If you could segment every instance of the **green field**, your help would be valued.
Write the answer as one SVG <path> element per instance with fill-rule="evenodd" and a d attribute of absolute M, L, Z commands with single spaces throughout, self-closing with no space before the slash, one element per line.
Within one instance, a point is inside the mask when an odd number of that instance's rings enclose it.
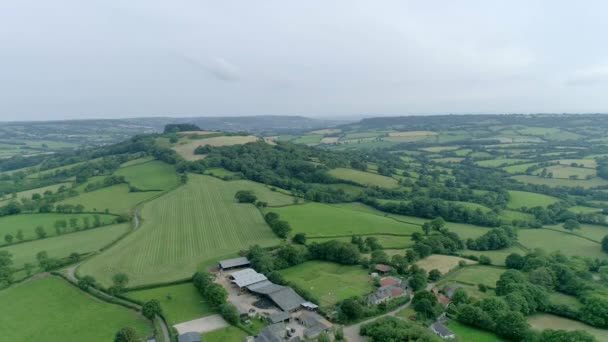
<path fill-rule="evenodd" d="M 220 329 L 210 332 L 202 334 L 203 341 L 208 342 L 224 342 L 239 341 L 243 341 L 247 338 L 248 334 L 243 331 L 243 330 L 233 326 L 231 326 L 224 328 Z"/>
<path fill-rule="evenodd" d="M 127 184 L 119 184 L 82 194 L 74 197 L 58 202 L 62 204 L 70 204 L 74 205 L 81 204 L 84 206 L 86 211 L 91 211 L 104 212 L 107 208 L 110 213 L 120 214 L 128 212 L 138 204 L 152 197 L 156 196 L 161 193 L 157 191 L 135 192 L 129 192 L 129 188 Z"/>
<path fill-rule="evenodd" d="M 515 164 L 524 163 L 529 160 L 523 159 L 501 158 L 496 158 L 498 159 L 494 159 L 479 161 L 475 163 L 479 166 L 486 167 L 498 167 L 504 164 L 505 165 L 510 165 Z"/>
<path fill-rule="evenodd" d="M 520 175 L 518 176 L 513 176 L 512 178 L 524 183 L 527 183 L 539 185 L 546 185 L 552 187 L 557 187 L 561 186 L 566 187 L 574 187 L 591 188 L 608 185 L 608 181 L 601 178 L 597 177 L 587 180 L 588 179 L 574 180 L 566 179 L 544 178 L 539 177 L 535 176 L 525 175 Z"/>
<path fill-rule="evenodd" d="M 409 236 L 379 235 L 370 235 L 371 237 L 375 237 L 378 241 L 381 246 L 386 249 L 398 249 L 411 248 L 414 243 Z M 350 243 L 351 239 L 350 235 L 345 237 L 328 237 L 324 238 L 320 237 L 314 238 L 308 238 L 307 242 L 317 242 L 322 243 L 331 240 L 337 240 Z M 364 237 L 368 237 L 367 235 Z"/>
<path fill-rule="evenodd" d="M 485 342 L 494 342 L 507 341 L 492 333 L 462 324 L 455 320 L 451 320 L 449 324 L 448 323 L 448 328 L 453 331 L 456 335 L 458 341 Z"/>
<path fill-rule="evenodd" d="M 553 178 L 560 179 L 569 179 L 569 177 L 574 176 L 578 177 L 578 179 L 585 179 L 588 177 L 595 177 L 597 172 L 593 169 L 586 168 L 574 167 L 563 165 L 555 165 L 545 168 L 547 171 L 553 173 Z M 533 172 L 534 175 L 539 175 L 543 169 L 540 169 Z"/>
<path fill-rule="evenodd" d="M 373 214 L 351 210 L 319 203 L 308 203 L 301 205 L 296 205 L 278 208 L 274 208 L 267 210 L 278 213 L 282 219 L 287 221 L 291 224 L 294 233 L 299 232 L 305 233 L 312 237 L 357 235 L 362 234 L 373 234 L 377 235 L 386 234 L 393 234 L 410 235 L 414 232 L 421 232 L 418 226 L 401 222 L 388 218 Z"/>
<path fill-rule="evenodd" d="M 67 342 L 96 341 L 103 342 L 112 341 L 116 332 L 123 327 L 128 326 L 134 327 L 143 338 L 152 335 L 152 328 L 151 323 L 134 311 L 120 306 L 106 303 L 85 294 L 65 281 L 54 277 L 47 277 L 41 279 L 20 284 L 0 292 L 0 306 L 6 314 L 0 315 L 0 327 L 3 341 L 20 342 L 38 341 L 59 342 Z"/>
<path fill-rule="evenodd" d="M 488 257 L 492 260 L 492 265 L 505 266 L 505 260 L 508 255 L 512 253 L 517 253 L 521 255 L 525 255 L 527 251 L 517 246 L 513 246 L 508 248 L 498 250 L 490 251 L 483 251 L 465 250 L 462 254 L 469 255 L 475 255 L 479 257 L 480 255 L 484 255 Z"/>
<path fill-rule="evenodd" d="M 278 271 L 287 280 L 296 284 L 301 288 L 309 290 L 320 302 L 324 306 L 330 306 L 341 300 L 354 296 L 361 296 L 372 292 L 373 286 L 370 278 L 365 269 L 358 266 L 346 266 L 328 262 L 314 261 L 310 261 L 302 264 Z"/>
<path fill-rule="evenodd" d="M 314 134 L 312 135 L 303 135 L 292 141 L 294 143 L 312 145 L 320 143 L 320 142 L 324 135 L 320 135 Z"/>
<path fill-rule="evenodd" d="M 124 176 L 130 185 L 141 190 L 167 190 L 179 184 L 179 179 L 173 166 L 157 160 L 121 168 L 114 173 L 117 175 Z"/>
<path fill-rule="evenodd" d="M 192 283 L 181 284 L 128 292 L 126 296 L 143 302 L 154 299 L 158 300 L 161 304 L 163 314 L 168 321 L 169 325 L 174 325 L 183 322 L 207 316 L 215 313 L 209 305 L 205 303 L 199 292 Z"/>
<path fill-rule="evenodd" d="M 508 173 L 514 174 L 525 173 L 528 168 L 537 164 L 538 163 L 526 163 L 522 164 L 519 164 L 507 166 L 502 168 L 502 170 L 506 171 Z"/>
<path fill-rule="evenodd" d="M 537 314 L 528 317 L 528 322 L 534 330 L 556 329 L 572 331 L 570 330 L 583 330 L 595 336 L 598 341 L 604 342 L 608 341 L 608 330 L 598 329 L 577 321 L 550 314 Z"/>
<path fill-rule="evenodd" d="M 42 195 L 47 191 L 52 191 L 50 192 L 56 193 L 59 188 L 63 186 L 66 188 L 70 188 L 72 183 L 68 182 L 59 183 L 47 186 L 33 189 L 19 192 L 16 193 L 16 200 L 20 200 L 26 198 L 31 200 L 32 195 L 36 193 Z M 1 206 L 7 203 L 12 199 L 11 196 L 6 196 L 4 200 L 0 200 L 0 206 Z"/>
<path fill-rule="evenodd" d="M 357 170 L 344 168 L 337 168 L 329 171 L 330 175 L 337 178 L 354 182 L 362 185 L 377 186 L 387 188 L 393 188 L 398 186 L 398 181 L 392 178 L 376 174 L 370 172 L 366 172 Z"/>
<path fill-rule="evenodd" d="M 37 264 L 36 258 L 36 254 L 41 251 L 47 251 L 50 257 L 59 258 L 63 258 L 69 256 L 72 252 L 83 253 L 95 252 L 106 246 L 130 230 L 130 224 L 127 223 L 97 228 L 50 238 L 12 245 L 0 248 L 0 250 L 6 250 L 12 254 L 15 267 L 21 267 L 25 263 Z"/>
<path fill-rule="evenodd" d="M 579 165 L 583 164 L 583 167 L 589 168 L 593 168 L 593 169 L 597 168 L 597 161 L 594 159 L 560 159 L 558 162 L 563 165 L 570 165 L 573 163 L 575 163 Z"/>
<path fill-rule="evenodd" d="M 573 309 L 580 309 L 583 305 L 576 297 L 567 295 L 557 292 L 551 292 L 549 297 L 551 304 L 558 305 L 564 305 L 569 307 Z"/>
<path fill-rule="evenodd" d="M 104 284 L 109 284 L 112 276 L 118 272 L 126 272 L 130 278 L 130 286 L 169 281 L 190 277 L 200 264 L 210 260 L 221 260 L 224 256 L 233 254 L 254 244 L 265 246 L 275 245 L 279 242 L 265 222 L 259 211 L 252 204 L 237 204 L 234 198 L 235 189 L 239 189 L 237 182 L 227 182 L 208 176 L 191 174 L 187 185 L 181 187 L 145 204 L 141 212 L 144 222 L 141 227 L 118 244 L 88 261 L 79 268 L 79 273 L 93 275 Z"/>
<path fill-rule="evenodd" d="M 574 206 L 569 208 L 568 207 L 568 211 L 579 214 L 584 214 L 601 212 L 602 210 L 603 209 L 590 207 L 584 206 Z"/>
<path fill-rule="evenodd" d="M 152 161 L 156 158 L 149 156 L 148 157 L 144 157 L 131 160 L 124 163 L 119 166 L 122 168 L 128 167 L 131 166 L 136 165 Z"/>
<path fill-rule="evenodd" d="M 464 284 L 473 285 L 482 284 L 494 288 L 502 273 L 503 273 L 507 270 L 504 268 L 478 265 L 474 265 L 456 269 L 440 282 L 443 284 L 453 282 L 459 282 Z"/>
<path fill-rule="evenodd" d="M 608 227 L 597 225 L 581 224 L 579 229 L 572 231 L 572 233 L 591 239 L 599 243 L 604 236 L 608 235 Z M 546 226 L 546 228 L 550 228 L 562 232 L 570 232 L 563 228 L 562 224 L 551 226 Z"/>
<path fill-rule="evenodd" d="M 566 255 L 588 257 L 593 258 L 608 259 L 608 254 L 602 252 L 599 243 L 593 242 L 575 235 L 569 234 L 564 230 L 564 233 L 547 229 L 520 229 L 518 233 L 520 243 L 529 249 L 540 248 L 548 252 L 560 251 Z"/>
<path fill-rule="evenodd" d="M 221 178 L 226 177 L 242 177 L 240 173 L 230 171 L 223 168 L 218 167 L 216 168 L 210 168 L 205 170 L 204 173 L 205 174 Z"/>
<path fill-rule="evenodd" d="M 554 203 L 559 202 L 559 199 L 551 196 L 529 192 L 521 191 L 509 191 L 510 199 L 506 207 L 513 209 L 518 209 L 523 207 L 532 208 L 538 206 L 545 207 Z"/>
<path fill-rule="evenodd" d="M 35 228 L 41 225 L 49 237 L 57 235 L 54 225 L 57 220 L 65 220 L 68 224 L 67 228 L 62 228 L 63 233 L 71 232 L 84 229 L 84 220 L 88 218 L 91 229 L 93 226 L 95 214 L 70 214 L 48 213 L 42 213 L 40 214 L 23 214 L 0 217 L 0 236 L 4 237 L 5 234 L 11 234 L 15 236 L 19 230 L 22 230 L 25 240 L 36 239 Z M 117 217 L 111 215 L 99 214 L 100 221 L 102 225 L 113 224 Z M 77 229 L 72 228 L 69 223 L 71 219 L 77 219 Z M 4 238 L 0 243 L 0 245 L 5 243 Z M 15 238 L 14 242 L 18 241 Z"/>

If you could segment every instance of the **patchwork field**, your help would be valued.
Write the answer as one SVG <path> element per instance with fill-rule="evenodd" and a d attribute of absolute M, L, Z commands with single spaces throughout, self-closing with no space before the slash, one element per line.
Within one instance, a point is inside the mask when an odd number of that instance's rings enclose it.
<path fill-rule="evenodd" d="M 135 187 L 141 190 L 167 190 L 179 184 L 179 179 L 173 166 L 157 160 L 122 168 L 116 171 L 115 174 L 120 176 L 124 176 L 131 186 Z"/>
<path fill-rule="evenodd" d="M 523 159 L 501 158 L 496 158 L 498 159 L 494 159 L 479 161 L 475 163 L 479 166 L 486 167 L 498 167 L 502 165 L 510 165 L 515 164 L 524 163 L 528 160 L 524 159 Z"/>
<path fill-rule="evenodd" d="M 521 191 L 509 191 L 510 199 L 506 207 L 513 209 L 518 209 L 524 207 L 532 208 L 538 206 L 546 207 L 559 201 L 559 199 L 551 196 L 529 192 Z"/>
<path fill-rule="evenodd" d="M 68 342 L 93 341 L 103 342 L 112 341 L 116 332 L 127 325 L 136 329 L 140 336 L 145 337 L 152 335 L 152 326 L 147 320 L 135 312 L 124 307 L 103 302 L 87 295 L 65 281 L 54 277 L 47 277 L 41 279 L 20 284 L 0 292 L 0 306 L 7 314 L 0 315 L 0 325 L 2 332 L 2 340 L 14 342 L 44 341 L 53 342 Z"/>
<path fill-rule="evenodd" d="M 425 269 L 427 272 L 435 269 L 439 270 L 443 275 L 458 267 L 460 261 L 463 261 L 468 264 L 475 264 L 476 262 L 471 260 L 453 256 L 443 255 L 438 255 L 434 254 L 424 259 L 420 260 L 416 263 L 419 267 Z"/>
<path fill-rule="evenodd" d="M 215 313 L 212 309 L 203 299 L 192 283 L 181 284 L 143 290 L 133 291 L 127 293 L 127 297 L 144 302 L 150 300 L 155 299 L 160 302 L 164 315 L 167 320 L 169 325 L 173 325 L 183 322 L 207 316 Z"/>
<path fill-rule="evenodd" d="M 299 232 L 305 233 L 310 237 L 345 236 L 365 234 L 381 235 L 384 234 L 393 234 L 410 235 L 414 232 L 421 232 L 418 226 L 401 222 L 385 217 L 360 211 L 356 211 L 334 206 L 318 203 L 308 203 L 301 205 L 296 205 L 278 208 L 273 208 L 269 210 L 278 213 L 282 219 L 287 221 L 291 224 L 294 233 Z"/>
<path fill-rule="evenodd" d="M 149 157 L 144 157 L 136 159 L 131 160 L 124 163 L 119 166 L 122 168 L 127 167 L 144 163 L 149 162 L 154 160 L 155 158 L 151 156 L 147 156 Z"/>
<path fill-rule="evenodd" d="M 563 165 L 556 165 L 545 168 L 548 173 L 550 172 L 553 173 L 553 178 L 560 179 L 568 179 L 571 177 L 576 177 L 579 179 L 585 179 L 588 177 L 595 177 L 597 172 L 593 169 L 586 168 L 574 167 Z M 534 171 L 534 175 L 539 175 L 542 171 L 542 169 Z"/>
<path fill-rule="evenodd" d="M 608 254 L 601 252 L 600 244 L 577 236 L 566 232 L 560 232 L 547 229 L 521 229 L 518 234 L 520 243 L 526 247 L 531 249 L 536 248 L 540 248 L 548 252 L 560 251 L 566 255 L 588 257 L 593 258 L 608 259 Z"/>
<path fill-rule="evenodd" d="M 118 184 L 112 186 L 81 194 L 75 197 L 69 198 L 60 202 L 62 204 L 70 204 L 74 205 L 81 204 L 84 206 L 86 211 L 93 211 L 102 212 L 107 209 L 111 213 L 119 214 L 128 212 L 138 204 L 148 199 L 158 195 L 160 191 L 133 192 L 129 192 L 129 188 L 127 184 Z"/>
<path fill-rule="evenodd" d="M 579 229 L 572 231 L 573 234 L 579 235 L 593 240 L 599 243 L 601 242 L 602 238 L 608 234 L 608 227 L 597 225 L 581 224 Z M 570 233 L 570 231 L 564 229 L 563 224 L 559 224 L 561 225 L 546 226 L 546 228 L 554 229 L 560 232 L 566 233 Z"/>
<path fill-rule="evenodd" d="M 269 246 L 279 242 L 265 222 L 259 211 L 252 204 L 237 204 L 234 198 L 237 187 L 231 182 L 227 182 L 208 176 L 191 174 L 187 185 L 181 187 L 147 203 L 141 211 L 144 223 L 140 228 L 116 245 L 88 261 L 79 268 L 79 273 L 93 275 L 104 284 L 109 284 L 112 276 L 118 272 L 126 272 L 129 276 L 131 286 L 182 279 L 191 276 L 200 264 L 210 260 L 220 260 L 225 256 L 247 248 L 254 244 Z"/>
<path fill-rule="evenodd" d="M 302 264 L 278 271 L 287 280 L 296 284 L 301 287 L 310 291 L 314 296 L 318 298 L 323 306 L 330 306 L 341 300 L 354 296 L 361 296 L 372 292 L 373 286 L 370 278 L 365 269 L 358 266 L 346 266 L 328 262 L 314 261 L 310 261 Z"/>
<path fill-rule="evenodd" d="M 368 235 L 370 236 L 376 238 L 379 244 L 385 249 L 400 249 L 411 248 L 415 242 L 412 241 L 410 236 L 378 235 Z M 329 237 L 325 238 L 319 237 L 308 238 L 307 241 L 310 242 L 317 242 L 322 243 L 331 240 L 337 240 L 345 242 L 351 242 L 351 236 L 346 236 L 344 237 Z M 364 237 L 369 237 L 367 235 Z"/>
<path fill-rule="evenodd" d="M 508 255 L 512 253 L 517 253 L 524 256 L 527 252 L 519 246 L 513 246 L 508 248 L 499 250 L 489 251 L 482 251 L 466 250 L 462 253 L 468 255 L 473 255 L 477 256 L 484 255 L 490 258 L 493 265 L 504 266 L 505 264 L 505 260 Z"/>
<path fill-rule="evenodd" d="M 604 342 L 608 341 L 608 330 L 598 329 L 577 321 L 550 314 L 536 314 L 528 318 L 528 322 L 534 330 L 556 329 L 567 330 L 569 331 L 574 330 L 583 330 L 595 336 L 598 341 Z"/>
<path fill-rule="evenodd" d="M 22 229 L 24 239 L 28 240 L 37 238 L 35 231 L 37 227 L 41 226 L 49 238 L 58 234 L 55 228 L 55 222 L 61 220 L 66 222 L 67 227 L 61 229 L 64 234 L 70 232 L 85 229 L 85 219 L 90 223 L 88 228 L 92 228 L 95 221 L 94 214 L 69 214 L 47 213 L 41 214 L 23 214 L 0 217 L 0 236 L 4 237 L 7 233 L 16 236 L 18 231 Z M 112 224 L 117 218 L 112 215 L 98 214 L 99 220 L 102 225 Z M 69 220 L 76 220 L 76 226 L 72 227 Z M 5 244 L 4 238 L 0 244 Z"/>
<path fill-rule="evenodd" d="M 323 135 L 303 135 L 292 141 L 295 143 L 310 145 L 314 145 L 320 143 L 323 138 Z"/>
<path fill-rule="evenodd" d="M 344 168 L 337 168 L 329 171 L 329 174 L 336 178 L 351 181 L 362 185 L 377 186 L 387 188 L 393 188 L 398 186 L 398 181 L 392 178 L 376 174 L 370 172 L 366 172 L 357 170 Z"/>
<path fill-rule="evenodd" d="M 202 337 L 205 342 L 218 342 L 239 341 L 243 341 L 247 338 L 248 334 L 241 329 L 233 326 L 230 326 L 225 328 L 220 329 L 210 332 L 202 334 Z"/>
<path fill-rule="evenodd" d="M 64 235 L 3 247 L 0 250 L 5 250 L 13 254 L 14 267 L 21 267 L 26 263 L 37 264 L 36 254 L 41 251 L 47 251 L 50 257 L 59 258 L 68 257 L 72 252 L 81 253 L 95 252 L 108 245 L 130 230 L 130 223 L 102 227 Z"/>

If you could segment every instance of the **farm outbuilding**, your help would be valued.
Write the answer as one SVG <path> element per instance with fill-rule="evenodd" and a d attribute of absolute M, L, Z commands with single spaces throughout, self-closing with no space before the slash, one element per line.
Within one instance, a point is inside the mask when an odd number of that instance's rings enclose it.
<path fill-rule="evenodd" d="M 178 342 L 202 342 L 201 334 L 196 332 L 186 332 L 188 333 L 180 334 L 178 337 Z"/>
<path fill-rule="evenodd" d="M 242 288 L 267 280 L 266 276 L 250 268 L 248 268 L 243 270 L 235 272 L 230 275 L 232 282 L 240 288 Z"/>
<path fill-rule="evenodd" d="M 440 337 L 444 339 L 452 339 L 456 337 L 454 333 L 449 329 L 445 326 L 439 322 L 434 322 L 430 327 L 433 332 Z"/>
<path fill-rule="evenodd" d="M 222 270 L 226 270 L 244 267 L 249 267 L 251 264 L 249 260 L 245 257 L 241 257 L 239 258 L 229 259 L 220 261 L 219 264 L 219 268 Z"/>

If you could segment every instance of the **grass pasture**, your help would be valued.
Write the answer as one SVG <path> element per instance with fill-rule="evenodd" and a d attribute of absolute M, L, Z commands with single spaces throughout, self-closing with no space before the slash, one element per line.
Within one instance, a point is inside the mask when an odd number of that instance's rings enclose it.
<path fill-rule="evenodd" d="M 536 314 L 528 317 L 528 322 L 532 328 L 539 331 L 547 329 L 556 329 L 572 331 L 573 330 L 583 330 L 595 336 L 598 341 L 604 342 L 608 341 L 608 330 L 599 329 L 571 319 L 549 314 Z"/>
<path fill-rule="evenodd" d="M 202 334 L 202 337 L 205 342 L 218 342 L 241 341 L 245 341 L 248 335 L 245 331 L 237 327 L 233 326 L 226 327 L 216 330 Z"/>
<path fill-rule="evenodd" d="M 597 225 L 585 224 L 581 224 L 579 229 L 574 230 L 572 233 L 578 235 L 582 236 L 586 238 L 591 239 L 599 243 L 601 242 L 602 238 L 608 234 L 608 227 Z M 550 228 L 560 232 L 567 233 L 571 233 L 568 231 L 563 228 L 563 224 L 559 224 L 552 226 L 546 226 L 546 228 Z"/>
<path fill-rule="evenodd" d="M 598 208 L 589 207 L 585 206 L 574 206 L 569 208 L 568 207 L 568 211 L 579 214 L 586 214 L 593 213 L 602 212 L 602 209 Z"/>
<path fill-rule="evenodd" d="M 282 219 L 287 221 L 291 224 L 294 233 L 300 232 L 305 233 L 310 237 L 325 237 L 340 236 L 363 235 L 385 235 L 389 234 L 410 235 L 414 232 L 421 232 L 421 228 L 415 225 L 396 221 L 393 219 L 361 211 L 350 210 L 342 207 L 334 206 L 318 203 L 309 203 L 301 205 L 296 205 L 278 208 L 274 208 L 267 210 L 278 213 Z"/>
<path fill-rule="evenodd" d="M 553 178 L 560 179 L 568 179 L 572 176 L 575 176 L 579 179 L 585 179 L 588 177 L 595 177 L 596 173 L 595 169 L 575 167 L 564 165 L 555 165 L 546 168 L 547 172 L 553 173 Z M 539 175 L 542 171 L 542 169 L 534 171 L 534 175 Z"/>
<path fill-rule="evenodd" d="M 512 246 L 505 249 L 489 251 L 483 251 L 467 250 L 462 254 L 479 256 L 484 255 L 490 258 L 493 265 L 504 266 L 505 264 L 505 260 L 508 255 L 512 253 L 517 253 L 521 255 L 525 255 L 527 251 L 518 246 Z"/>
<path fill-rule="evenodd" d="M 295 143 L 301 144 L 312 145 L 319 144 L 323 138 L 323 135 L 319 135 L 314 134 L 310 135 L 305 135 L 301 136 L 294 140 L 292 141 Z"/>
<path fill-rule="evenodd" d="M 479 283 L 494 288 L 502 273 L 503 273 L 507 270 L 499 267 L 476 265 L 464 267 L 455 270 L 440 282 L 445 283 L 454 282 L 477 286 Z"/>
<path fill-rule="evenodd" d="M 455 333 L 458 341 L 487 342 L 496 342 L 507 341 L 500 337 L 490 332 L 485 331 L 477 328 L 465 325 L 455 320 L 451 320 L 447 327 Z"/>
<path fill-rule="evenodd" d="M 46 232 L 48 237 L 56 236 L 56 230 L 54 226 L 55 222 L 59 220 L 65 220 L 68 224 L 67 228 L 61 228 L 64 233 L 72 232 L 78 230 L 85 229 L 85 219 L 88 219 L 91 228 L 94 222 L 94 214 L 71 214 L 49 213 L 40 213 L 38 214 L 23 214 L 0 217 L 0 236 L 4 237 L 5 234 L 10 234 L 14 236 L 17 234 L 18 230 L 22 230 L 24 238 L 26 240 L 38 238 L 35 232 L 36 227 L 41 226 Z M 99 218 L 102 225 L 107 225 L 113 223 L 117 218 L 112 215 L 98 214 Z M 77 219 L 77 224 L 75 228 L 71 227 L 69 224 L 70 219 Z M 4 244 L 5 240 L 1 240 L 0 244 Z"/>
<path fill-rule="evenodd" d="M 492 159 L 479 161 L 475 163 L 477 165 L 483 167 L 498 167 L 503 165 L 507 166 L 508 165 L 518 164 L 527 162 L 528 160 L 524 159 L 502 158 L 495 158 L 497 159 Z"/>
<path fill-rule="evenodd" d="M 155 299 L 160 302 L 164 315 L 167 320 L 169 325 L 174 325 L 183 322 L 207 316 L 215 313 L 211 307 L 206 303 L 192 283 L 181 284 L 142 290 L 132 291 L 126 293 L 127 297 L 144 302 L 150 300 Z"/>
<path fill-rule="evenodd" d="M 471 260 L 458 257 L 454 256 L 442 255 L 433 254 L 426 258 L 418 261 L 416 263 L 419 267 L 424 269 L 428 272 L 434 269 L 439 270 L 443 275 L 458 267 L 460 261 L 463 261 L 468 264 L 475 264 L 476 262 Z"/>
<path fill-rule="evenodd" d="M 562 232 L 546 229 L 520 229 L 518 232 L 520 243 L 529 249 L 540 248 L 548 252 L 560 251 L 566 255 L 573 256 L 578 256 L 603 259 L 608 259 L 608 254 L 602 252 L 599 243 L 571 234 L 566 231 Z"/>
<path fill-rule="evenodd" d="M 108 285 L 112 276 L 118 272 L 125 272 L 130 278 L 130 286 L 171 281 L 190 277 L 199 265 L 231 255 L 254 244 L 269 246 L 278 244 L 278 240 L 264 221 L 262 215 L 252 204 L 237 204 L 233 196 L 239 187 L 231 182 L 226 182 L 210 176 L 191 174 L 187 184 L 145 204 L 141 212 L 143 223 L 141 227 L 114 246 L 84 263 L 79 269 L 79 273 L 95 276 L 103 284 Z"/>
<path fill-rule="evenodd" d="M 374 289 L 370 278 L 365 269 L 357 265 L 353 266 L 347 266 L 329 262 L 315 261 L 309 261 L 302 264 L 279 271 L 280 274 L 287 280 L 309 291 L 320 300 L 321 304 L 326 307 L 330 306 L 341 300 L 354 296 L 359 296 L 368 294 Z"/>
<path fill-rule="evenodd" d="M 258 141 L 257 137 L 249 135 L 250 136 L 223 136 L 192 140 L 191 139 L 181 140 L 171 148 L 185 159 L 190 161 L 204 158 L 204 155 L 200 155 L 194 154 L 195 149 L 200 146 L 210 145 L 211 146 L 227 146 L 243 144 Z"/>
<path fill-rule="evenodd" d="M 33 194 L 38 194 L 43 195 L 47 191 L 51 191 L 52 193 L 56 193 L 58 189 L 62 187 L 62 186 L 66 188 L 70 188 L 72 183 L 70 182 L 64 182 L 47 186 L 28 190 L 15 193 L 17 194 L 16 200 L 27 199 L 31 199 Z M 11 196 L 6 196 L 4 200 L 0 200 L 0 206 L 7 204 L 11 200 Z"/>
<path fill-rule="evenodd" d="M 557 187 L 561 186 L 568 187 L 576 187 L 591 188 L 608 185 L 608 181 L 598 177 L 593 178 L 588 180 L 586 179 L 573 180 L 569 179 L 541 178 L 541 177 L 526 175 L 519 175 L 511 177 L 520 182 L 538 185 L 546 185 L 552 187 Z"/>
<path fill-rule="evenodd" d="M 511 209 L 518 209 L 524 207 L 530 208 L 539 206 L 544 207 L 555 203 L 559 201 L 558 198 L 542 194 L 535 193 L 522 191 L 509 191 L 510 199 L 506 206 Z"/>
<path fill-rule="evenodd" d="M 400 250 L 413 247 L 414 242 L 412 241 L 410 236 L 379 235 L 368 235 L 371 237 L 375 237 L 380 245 L 385 249 L 400 249 Z M 308 238 L 307 241 L 312 242 L 318 242 L 320 243 L 332 240 L 336 240 L 346 242 L 351 242 L 351 236 L 346 236 L 344 237 L 339 237 L 313 238 Z M 364 238 L 368 238 L 367 234 Z"/>
<path fill-rule="evenodd" d="M 157 191 L 135 192 L 129 192 L 129 188 L 127 184 L 119 184 L 82 194 L 69 198 L 60 202 L 62 204 L 71 204 L 75 205 L 80 204 L 84 206 L 86 211 L 93 211 L 102 212 L 107 209 L 111 213 L 119 214 L 128 212 L 138 204 L 152 197 L 156 196 L 161 192 Z"/>
<path fill-rule="evenodd" d="M 143 157 L 131 160 L 124 163 L 119 166 L 122 168 L 132 166 L 148 162 L 153 161 L 155 158 L 151 156 L 146 156 L 148 157 Z"/>
<path fill-rule="evenodd" d="M 37 264 L 36 258 L 36 254 L 41 251 L 47 251 L 50 257 L 59 258 L 67 257 L 74 252 L 82 254 L 98 251 L 102 248 L 108 245 L 130 230 L 130 224 L 126 223 L 92 229 L 79 232 L 12 245 L 0 248 L 0 250 L 5 250 L 12 254 L 15 267 L 20 267 L 27 263 Z"/>
<path fill-rule="evenodd" d="M 398 186 L 398 181 L 392 178 L 368 172 L 345 168 L 337 168 L 329 171 L 330 175 L 336 178 L 351 181 L 362 185 L 371 186 L 378 186 L 386 188 L 393 188 Z"/>
<path fill-rule="evenodd" d="M 179 179 L 173 166 L 160 161 L 149 161 L 151 162 L 142 163 L 127 167 L 123 167 L 114 173 L 119 176 L 124 176 L 130 185 L 141 190 L 167 190 L 179 184 Z"/>
<path fill-rule="evenodd" d="M 78 342 L 82 341 L 101 342 L 112 341 L 116 332 L 124 326 L 131 326 L 143 337 L 149 336 L 152 332 L 152 326 L 147 320 L 134 311 L 120 306 L 103 302 L 85 294 L 65 281 L 55 277 L 48 277 L 20 284 L 0 292 L 0 305 L 8 314 L 0 315 L 0 326 L 2 330 L 1 340 L 15 342 L 37 341 L 60 342 Z"/>

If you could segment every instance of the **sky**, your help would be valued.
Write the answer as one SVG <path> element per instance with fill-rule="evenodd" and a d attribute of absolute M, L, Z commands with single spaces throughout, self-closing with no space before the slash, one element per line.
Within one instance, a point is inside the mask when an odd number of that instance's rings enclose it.
<path fill-rule="evenodd" d="M 122 0 L 8 0 L 0 1 L 0 120 L 33 120 L 159 116 L 301 115 L 322 118 L 454 113 L 571 113 L 608 112 L 608 26 L 606 1 L 462 0 L 387 1 L 327 0 L 286 1 Z"/>

